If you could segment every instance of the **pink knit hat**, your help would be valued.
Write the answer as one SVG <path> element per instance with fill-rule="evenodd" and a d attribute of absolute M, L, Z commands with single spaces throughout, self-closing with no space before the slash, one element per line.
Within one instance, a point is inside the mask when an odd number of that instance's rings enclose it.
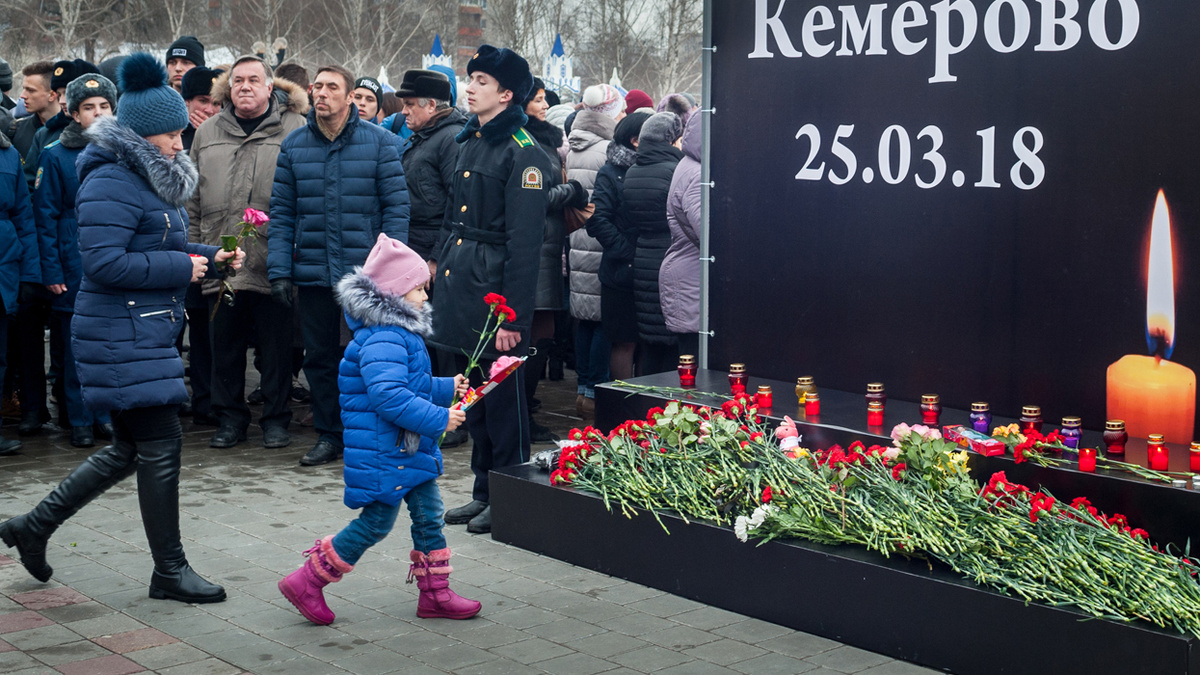
<path fill-rule="evenodd" d="M 390 295 L 402 296 L 426 283 L 430 277 L 428 265 L 424 259 L 402 242 L 388 237 L 385 233 L 380 233 L 376 243 L 369 254 L 362 270 L 375 284 L 381 292 Z"/>

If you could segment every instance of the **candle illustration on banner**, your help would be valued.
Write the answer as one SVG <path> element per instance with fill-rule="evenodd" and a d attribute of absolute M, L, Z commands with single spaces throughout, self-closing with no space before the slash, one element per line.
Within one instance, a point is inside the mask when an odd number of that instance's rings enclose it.
<path fill-rule="evenodd" d="M 1167 442 L 1187 444 L 1192 441 L 1196 399 L 1196 376 L 1192 370 L 1169 360 L 1175 344 L 1174 271 L 1170 215 L 1164 192 L 1159 190 L 1152 218 L 1147 280 L 1146 338 L 1150 356 L 1127 355 L 1108 367 L 1107 374 L 1107 403 L 1108 419 L 1124 419 L 1129 435 L 1142 438 L 1161 433 Z"/>

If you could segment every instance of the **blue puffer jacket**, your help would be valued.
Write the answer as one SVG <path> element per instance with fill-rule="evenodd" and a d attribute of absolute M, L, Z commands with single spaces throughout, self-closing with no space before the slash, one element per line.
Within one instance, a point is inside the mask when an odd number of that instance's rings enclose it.
<path fill-rule="evenodd" d="M 359 509 L 375 501 L 396 505 L 411 489 L 442 474 L 442 457 L 437 440 L 447 427 L 454 388 L 454 378 L 434 378 L 431 374 L 431 363 L 422 337 L 431 333 L 431 306 L 427 303 L 420 311 L 401 298 L 381 294 L 371 279 L 358 268 L 339 282 L 336 292 L 354 336 L 340 364 L 338 380 L 344 441 L 345 505 Z"/>
<path fill-rule="evenodd" d="M 168 161 L 152 144 L 117 122 L 114 116 L 98 119 L 85 133 L 92 141 L 76 160 L 81 182 L 76 201 L 83 276 L 72 322 L 72 344 L 86 407 L 95 410 L 125 410 L 187 401 L 188 394 L 183 382 L 184 368 L 174 342 L 183 325 L 183 300 L 193 272 L 189 254 L 205 255 L 210 261 L 207 277 L 219 274 L 212 262 L 219 247 L 187 243 L 188 220 L 183 206 L 195 189 L 198 179 L 195 167 L 185 152 Z"/>
<path fill-rule="evenodd" d="M 291 279 L 296 285 L 331 287 L 357 265 L 362 265 L 380 233 L 407 243 L 409 202 L 397 140 L 391 132 L 361 121 L 353 104 L 347 122 L 335 141 L 330 142 L 318 127 L 314 111 L 308 112 L 308 124 L 290 133 L 280 148 L 271 199 L 267 262 L 269 279 Z"/>
<path fill-rule="evenodd" d="M 26 182 L 23 174 L 20 156 L 5 134 L 0 134 L 0 295 L 5 313 L 12 314 L 16 313 L 19 282 L 41 282 L 37 262 L 37 243 L 33 216 Z"/>
<path fill-rule="evenodd" d="M 42 281 L 44 285 L 65 284 L 68 291 L 54 297 L 52 307 L 55 311 L 71 312 L 80 286 L 82 270 L 75 205 L 79 184 L 75 163 L 87 143 L 80 125 L 73 121 L 62 132 L 59 138 L 41 151 L 32 199 L 38 235 Z"/>

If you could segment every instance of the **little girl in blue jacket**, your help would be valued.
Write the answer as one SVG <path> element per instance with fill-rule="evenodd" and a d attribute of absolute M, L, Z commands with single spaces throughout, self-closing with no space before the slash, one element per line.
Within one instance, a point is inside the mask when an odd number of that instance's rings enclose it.
<path fill-rule="evenodd" d="M 450 550 L 443 535 L 443 503 L 435 480 L 442 472 L 442 457 L 437 440 L 445 431 L 457 429 L 465 420 L 464 411 L 447 409 L 455 393 L 466 393 L 465 377 L 432 378 L 430 359 L 422 338 L 431 334 L 432 309 L 424 289 L 430 275 L 427 263 L 406 245 L 381 233 L 365 264 L 340 280 L 335 291 L 354 336 L 340 364 L 338 380 L 345 446 L 345 504 L 362 512 L 338 534 L 318 540 L 299 569 L 278 582 L 281 592 L 310 621 L 325 626 L 336 618 L 325 602 L 321 588 L 351 571 L 363 553 L 388 535 L 395 524 L 402 498 L 408 504 L 413 542 L 409 580 L 416 578 L 420 592 L 417 615 L 423 618 L 467 619 L 480 612 L 481 603 L 460 597 L 448 588 Z"/>

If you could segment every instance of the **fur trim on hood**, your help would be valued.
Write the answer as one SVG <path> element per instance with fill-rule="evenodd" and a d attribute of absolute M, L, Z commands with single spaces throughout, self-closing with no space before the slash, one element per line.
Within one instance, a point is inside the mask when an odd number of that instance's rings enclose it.
<path fill-rule="evenodd" d="M 310 108 L 307 92 L 300 86 L 283 78 L 275 77 L 272 82 L 276 92 L 282 91 L 287 93 L 287 103 L 286 110 L 302 115 L 306 115 Z M 230 86 L 229 82 L 230 72 L 224 72 L 212 83 L 211 96 L 214 103 L 222 107 L 230 103 Z"/>
<path fill-rule="evenodd" d="M 529 118 L 524 127 L 529 134 L 533 137 L 540 146 L 556 150 L 563 146 L 564 133 L 562 129 L 548 122 L 535 118 Z"/>
<path fill-rule="evenodd" d="M 618 143 L 614 142 L 609 144 L 606 152 L 607 162 L 619 168 L 628 168 L 636 164 L 637 152 Z"/>
<path fill-rule="evenodd" d="M 115 116 L 106 116 L 98 119 L 84 132 L 84 136 L 96 145 L 112 154 L 118 164 L 140 175 L 162 200 L 173 206 L 181 207 L 191 198 L 198 184 L 197 169 L 186 152 L 179 152 L 174 159 L 168 159 L 150 142 L 119 122 Z"/>
<path fill-rule="evenodd" d="M 401 296 L 382 293 L 374 282 L 363 271 L 361 266 L 356 266 L 353 273 L 345 276 L 338 283 L 335 290 L 337 300 L 348 316 L 368 327 L 379 326 L 398 326 L 422 337 L 432 337 L 432 303 L 426 302 L 419 310 Z"/>

